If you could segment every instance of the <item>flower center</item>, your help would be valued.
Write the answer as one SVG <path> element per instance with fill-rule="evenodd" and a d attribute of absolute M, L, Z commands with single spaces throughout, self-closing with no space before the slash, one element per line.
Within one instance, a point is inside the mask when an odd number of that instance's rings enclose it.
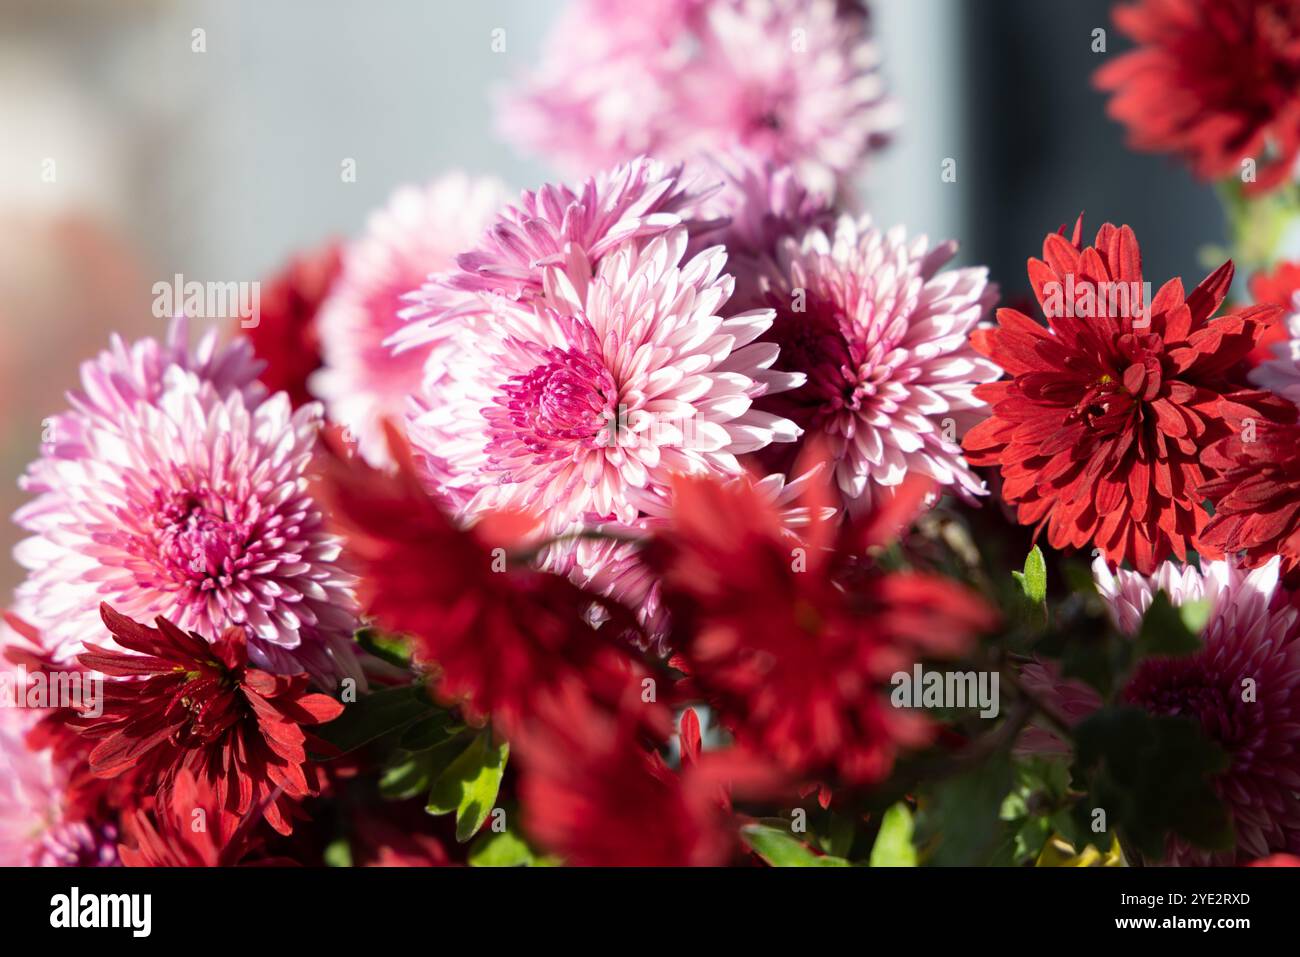
<path fill-rule="evenodd" d="M 514 432 L 513 438 L 535 454 L 549 459 L 570 456 L 575 445 L 588 448 L 597 446 L 602 432 L 614 427 L 618 390 L 613 377 L 597 358 L 575 349 L 552 348 L 545 354 L 546 361 L 507 382 L 497 403 L 505 413 L 506 423 Z"/>
<path fill-rule="evenodd" d="M 193 588 L 204 591 L 231 586 L 245 561 L 252 530 L 249 524 L 228 519 L 223 512 L 209 507 L 202 493 L 191 492 L 173 496 L 158 509 L 155 520 L 157 530 L 154 535 L 160 561 L 172 580 L 188 584 Z"/>
<path fill-rule="evenodd" d="M 852 354 L 841 328 L 838 310 L 826 303 L 817 303 L 805 315 L 780 313 L 772 333 L 780 347 L 780 369 L 806 373 L 808 381 L 804 388 L 787 397 L 790 401 L 807 406 L 805 419 L 799 425 L 816 427 L 822 420 L 834 417 L 844 410 L 859 411 L 875 394 L 880 380 L 888 379 L 887 371 L 863 371 L 868 362 L 861 362 Z"/>
<path fill-rule="evenodd" d="M 1197 721 L 1208 738 L 1222 746 L 1233 756 L 1234 765 L 1239 769 L 1249 764 L 1252 752 L 1260 747 L 1266 712 L 1260 704 L 1243 702 L 1241 677 L 1234 677 L 1233 669 L 1219 674 L 1217 667 L 1223 664 L 1222 660 L 1207 661 L 1204 653 L 1189 658 L 1167 659 L 1148 659 L 1141 664 L 1124 690 L 1124 699 L 1156 715 L 1186 717 Z"/>

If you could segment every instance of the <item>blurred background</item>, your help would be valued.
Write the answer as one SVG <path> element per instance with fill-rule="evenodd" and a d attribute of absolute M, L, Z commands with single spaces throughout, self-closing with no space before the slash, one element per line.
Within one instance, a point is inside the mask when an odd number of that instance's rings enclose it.
<path fill-rule="evenodd" d="M 202 281 L 254 281 L 268 277 L 295 251 L 357 232 L 395 186 L 458 167 L 497 175 L 515 187 L 533 187 L 553 175 L 542 162 L 515 154 L 494 132 L 492 93 L 531 62 L 561 0 L 0 0 L 0 510 L 6 517 L 23 499 L 15 481 L 38 447 L 42 418 L 59 409 L 81 361 L 102 348 L 113 330 L 130 338 L 162 332 L 151 311 L 153 284 L 179 274 Z M 876 0 L 871 4 L 890 86 L 905 112 L 901 131 L 862 182 L 863 203 L 879 221 L 962 242 L 962 262 L 987 264 L 1009 299 L 1025 293 L 1024 260 L 1039 251 L 1044 233 L 1086 211 L 1090 227 L 1110 219 L 1130 223 L 1142 242 L 1148 275 L 1158 283 L 1175 274 L 1194 284 L 1204 272 L 1205 246 L 1223 242 L 1223 219 L 1214 195 L 1167 159 L 1129 152 L 1088 80 L 1094 68 L 1122 47 L 1103 0 Z M 7 596 L 18 575 L 8 553 L 18 536 L 7 520 L 0 528 L 0 594 Z M 940 180 L 943 160 L 956 160 L 956 183 Z M 1095 29 L 1105 28 L 1107 53 L 1093 52 Z M 354 183 L 339 175 L 346 160 L 355 161 Z M 491 48 L 495 30 L 504 30 L 505 50 Z"/>

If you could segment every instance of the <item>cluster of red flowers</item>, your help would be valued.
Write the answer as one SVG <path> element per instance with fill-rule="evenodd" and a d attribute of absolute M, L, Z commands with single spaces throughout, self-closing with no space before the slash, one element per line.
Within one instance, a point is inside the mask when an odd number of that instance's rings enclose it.
<path fill-rule="evenodd" d="M 565 578 L 536 570 L 526 557 L 534 521 L 523 515 L 497 515 L 466 531 L 457 528 L 420 486 L 394 432 L 399 471 L 390 476 L 338 455 L 327 475 L 330 497 L 361 570 L 366 608 L 383 627 L 411 635 L 438 698 L 485 719 L 511 742 L 523 768 L 521 787 L 529 833 L 575 864 L 721 864 L 735 849 L 725 794 L 776 796 L 812 784 L 849 788 L 887 777 L 898 751 L 930 741 L 929 721 L 889 707 L 884 692 L 891 674 L 921 658 L 959 657 L 997 618 L 982 600 L 950 580 L 918 573 L 886 574 L 864 557 L 887 526 L 894 531 L 918 509 L 926 488 L 839 531 L 831 521 L 814 519 L 805 537 L 792 543 L 774 506 L 747 483 L 685 478 L 676 485 L 671 519 L 647 547 L 647 559 L 660 574 L 680 643 L 668 669 L 641 661 L 626 631 L 637 628 L 630 611 L 577 588 Z M 698 754 L 698 722 L 693 758 L 674 771 L 662 759 L 671 733 L 668 707 L 693 701 L 712 705 L 735 742 L 732 748 Z M 587 624 L 594 603 L 603 611 L 599 629 Z M 689 729 L 680 744 L 683 759 L 693 751 Z M 813 501 L 809 513 L 823 514 L 822 501 Z"/>

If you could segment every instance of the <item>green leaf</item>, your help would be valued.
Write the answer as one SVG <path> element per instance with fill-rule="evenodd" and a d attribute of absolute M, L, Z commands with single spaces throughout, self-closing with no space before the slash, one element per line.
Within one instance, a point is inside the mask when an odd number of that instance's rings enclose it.
<path fill-rule="evenodd" d="M 382 796 L 388 799 L 398 800 L 411 798 L 422 793 L 426 793 L 431 785 L 431 769 L 429 755 L 433 752 L 425 752 L 414 754 L 399 751 L 398 759 L 383 770 L 379 783 L 379 789 Z"/>
<path fill-rule="evenodd" d="M 848 858 L 857 832 L 855 820 L 851 815 L 841 815 L 829 812 L 824 835 L 818 847 L 825 853 L 835 856 Z"/>
<path fill-rule="evenodd" d="M 1184 626 L 1195 636 L 1202 634 L 1209 621 L 1212 608 L 1212 603 L 1207 599 L 1200 599 L 1186 602 L 1177 607 Z"/>
<path fill-rule="evenodd" d="M 1042 605 L 1046 599 L 1046 563 L 1042 552 L 1039 546 L 1035 545 L 1026 558 L 1023 572 L 1012 571 L 1012 575 L 1020 584 L 1026 598 L 1036 605 Z"/>
<path fill-rule="evenodd" d="M 387 633 L 375 628 L 363 628 L 356 633 L 355 638 L 362 648 L 371 654 L 395 666 L 405 668 L 410 666 L 410 650 L 408 640 L 400 635 Z"/>
<path fill-rule="evenodd" d="M 434 747 L 417 752 L 411 752 L 399 748 L 390 759 L 381 777 L 379 787 L 381 795 L 388 799 L 401 800 L 427 794 L 440 776 L 471 742 L 474 735 L 463 733 L 459 733 Z"/>
<path fill-rule="evenodd" d="M 450 712 L 440 711 L 428 717 L 417 720 L 402 733 L 398 746 L 406 751 L 417 752 L 433 748 L 444 743 L 463 730 L 463 726 L 454 721 Z"/>
<path fill-rule="evenodd" d="M 741 834 L 747 845 L 767 863 L 775 867 L 848 867 L 849 862 L 841 858 L 829 856 L 819 856 L 804 844 L 785 831 L 758 823 L 742 828 Z"/>
<path fill-rule="evenodd" d="M 1059 819 L 1071 820 L 1069 811 L 1075 796 L 1069 792 L 1070 775 L 1068 765 L 1060 759 L 1037 756 L 1014 761 L 1015 787 L 1001 803 L 1000 818 L 1006 823 L 1005 864 L 1023 865 L 1037 860 L 1043 847 L 1056 829 L 1052 821 Z"/>
<path fill-rule="evenodd" d="M 1006 828 L 1000 818 L 1002 806 L 1013 785 L 1012 763 L 1006 752 L 999 752 L 986 760 L 975 770 L 935 783 L 918 821 L 918 845 L 927 846 L 933 842 L 935 846 L 926 863 L 941 866 L 967 866 L 985 863 L 1007 837 Z"/>
<path fill-rule="evenodd" d="M 1037 859 L 1052 832 L 1050 819 L 1039 817 L 1030 817 L 1023 820 L 1019 825 L 1014 836 L 1013 853 L 1013 862 L 1018 864 Z"/>
<path fill-rule="evenodd" d="M 439 776 L 430 789 L 426 810 L 432 815 L 456 814 L 456 837 L 459 842 L 466 842 L 480 829 L 490 813 L 496 800 L 509 753 L 508 743 L 493 744 L 491 729 L 485 729 L 477 735 L 469 745 Z"/>
<path fill-rule="evenodd" d="M 1136 649 L 1140 657 L 1154 656 L 1171 657 L 1190 655 L 1200 650 L 1199 629 L 1194 630 L 1188 626 L 1188 619 L 1208 618 L 1208 604 L 1203 608 L 1190 608 L 1186 616 L 1177 608 L 1173 606 L 1168 595 L 1162 591 L 1156 593 L 1149 608 L 1143 617 L 1136 640 Z"/>
<path fill-rule="evenodd" d="M 1112 831 L 1117 828 L 1144 856 L 1161 857 L 1170 831 L 1210 851 L 1230 848 L 1234 842 L 1230 818 L 1211 785 L 1212 777 L 1226 769 L 1228 756 L 1204 735 L 1198 723 L 1186 717 L 1153 716 L 1142 709 L 1128 706 L 1102 708 L 1076 726 L 1076 780 L 1090 779 L 1089 793 L 1075 808 L 1077 832 L 1099 847 L 1109 846 Z M 1093 828 L 1097 810 L 1104 811 L 1105 830 Z"/>
<path fill-rule="evenodd" d="M 518 834 L 511 827 L 502 832 L 486 831 L 479 836 L 471 847 L 468 857 L 468 864 L 475 867 L 556 866 L 561 862 L 553 856 L 539 854 Z"/>
<path fill-rule="evenodd" d="M 388 734 L 403 730 L 419 720 L 438 713 L 441 709 L 432 701 L 423 685 L 409 685 L 373 692 L 345 707 L 340 717 L 316 730 L 317 735 L 346 754 Z M 320 755 L 318 759 L 325 760 L 338 755 Z"/>
<path fill-rule="evenodd" d="M 912 842 L 913 828 L 913 819 L 910 811 L 905 804 L 900 802 L 893 805 L 886 811 L 870 854 L 869 863 L 871 867 L 915 867 L 917 863 L 917 854 Z"/>
<path fill-rule="evenodd" d="M 330 867 L 352 867 L 352 857 L 349 842 L 344 838 L 338 838 L 330 843 L 324 850 L 323 858 L 326 865 Z"/>

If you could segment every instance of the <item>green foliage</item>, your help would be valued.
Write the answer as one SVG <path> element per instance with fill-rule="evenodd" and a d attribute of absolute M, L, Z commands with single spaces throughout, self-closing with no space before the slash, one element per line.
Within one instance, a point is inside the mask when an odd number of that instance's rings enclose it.
<path fill-rule="evenodd" d="M 1227 849 L 1233 841 L 1230 819 L 1211 786 L 1211 776 L 1227 768 L 1227 756 L 1217 745 L 1205 738 L 1196 722 L 1182 717 L 1153 716 L 1136 707 L 1104 707 L 1076 727 L 1075 781 L 1090 781 L 1087 797 L 1076 804 L 1074 845 L 1109 846 L 1114 829 L 1145 856 L 1160 857 L 1168 835 L 1172 832 L 1205 849 Z M 1105 827 L 1098 830 L 1096 810 L 1103 810 Z"/>
<path fill-rule="evenodd" d="M 1003 751 L 992 755 L 971 771 L 931 783 L 926 790 L 917 827 L 917 843 L 926 849 L 925 863 L 938 866 L 959 866 L 995 863 L 1000 850 L 1005 860 L 1006 853 L 1002 846 L 1008 842 L 1007 828 L 1000 825 L 1000 814 L 1003 803 L 1013 784 L 1012 764 L 1008 754 Z"/>
<path fill-rule="evenodd" d="M 456 839 L 461 842 L 467 841 L 483 826 L 495 803 L 508 757 L 509 745 L 505 742 L 495 743 L 490 727 L 479 733 L 469 744 L 439 775 L 430 788 L 426 809 L 432 815 L 456 814 Z"/>
<path fill-rule="evenodd" d="M 1219 180 L 1218 191 L 1229 221 L 1234 242 L 1231 250 L 1216 249 L 1208 254 L 1207 261 L 1211 268 L 1230 258 L 1235 260 L 1239 270 L 1252 270 L 1271 265 L 1278 256 L 1278 249 L 1287 230 L 1300 212 L 1300 187 L 1293 183 L 1284 184 L 1265 195 L 1246 195 L 1243 184 L 1237 176 Z"/>
<path fill-rule="evenodd" d="M 363 628 L 356 633 L 355 637 L 359 645 L 366 651 L 378 658 L 398 667 L 406 668 L 410 666 L 410 650 L 408 640 L 403 636 L 384 632 L 375 628 Z"/>
<path fill-rule="evenodd" d="M 445 740 L 435 746 L 414 751 L 398 748 L 390 757 L 383 770 L 380 780 L 380 792 L 387 799 L 402 800 L 428 794 L 439 777 L 452 761 L 462 753 L 472 740 L 470 735 L 463 731 L 459 734 Z"/>
<path fill-rule="evenodd" d="M 347 840 L 343 838 L 338 838 L 330 843 L 325 849 L 323 855 L 324 863 L 330 867 L 353 867 L 351 848 Z"/>
<path fill-rule="evenodd" d="M 1064 760 L 1044 757 L 1035 757 L 1015 762 L 1014 770 L 1014 786 L 1002 804 L 999 816 L 1005 824 L 1007 863 L 1022 865 L 1036 861 L 1051 836 L 1067 826 L 1072 833 L 1074 824 L 1070 811 L 1077 795 L 1071 792 L 1069 768 Z"/>
<path fill-rule="evenodd" d="M 901 802 L 893 805 L 886 811 L 870 855 L 869 864 L 873 867 L 915 867 L 917 863 L 917 853 L 912 841 L 914 826 L 912 815 L 906 804 Z"/>
<path fill-rule="evenodd" d="M 820 856 L 786 830 L 762 824 L 753 824 L 742 828 L 741 834 L 746 844 L 768 864 L 774 867 L 850 867 L 848 860 L 828 855 Z"/>
<path fill-rule="evenodd" d="M 418 722 L 446 713 L 432 701 L 423 685 L 419 684 L 375 691 L 346 706 L 340 716 L 333 721 L 317 729 L 317 735 L 338 749 L 339 754 L 346 754 L 387 735 L 401 732 Z M 338 755 L 321 755 L 320 760 Z"/>
<path fill-rule="evenodd" d="M 417 752 L 433 748 L 443 743 L 464 730 L 463 725 L 453 719 L 451 712 L 439 711 L 409 725 L 402 733 L 397 746 L 409 752 Z"/>
<path fill-rule="evenodd" d="M 562 862 L 556 857 L 538 853 L 529 844 L 511 825 L 506 830 L 499 832 L 485 831 L 475 840 L 469 851 L 468 864 L 475 867 L 556 866 Z"/>
<path fill-rule="evenodd" d="M 1165 592 L 1161 591 L 1155 594 L 1151 605 L 1144 615 L 1135 643 L 1136 659 L 1151 656 L 1173 657 L 1193 654 L 1202 647 L 1198 634 L 1208 616 L 1208 603 L 1195 603 L 1184 608 L 1175 608 Z M 1189 620 L 1193 622 L 1199 621 L 1200 625 L 1194 629 L 1188 625 Z"/>
<path fill-rule="evenodd" d="M 1039 657 L 1058 658 L 1063 677 L 1079 679 L 1094 688 L 1107 700 L 1122 687 L 1137 665 L 1146 657 L 1172 657 L 1193 654 L 1202 647 L 1199 635 L 1208 613 L 1208 606 L 1197 601 L 1175 608 L 1166 594 L 1160 592 L 1155 595 L 1135 637 L 1120 634 L 1089 602 L 1090 596 L 1080 596 L 1069 613 L 1060 615 L 1057 623 L 1033 648 Z"/>

